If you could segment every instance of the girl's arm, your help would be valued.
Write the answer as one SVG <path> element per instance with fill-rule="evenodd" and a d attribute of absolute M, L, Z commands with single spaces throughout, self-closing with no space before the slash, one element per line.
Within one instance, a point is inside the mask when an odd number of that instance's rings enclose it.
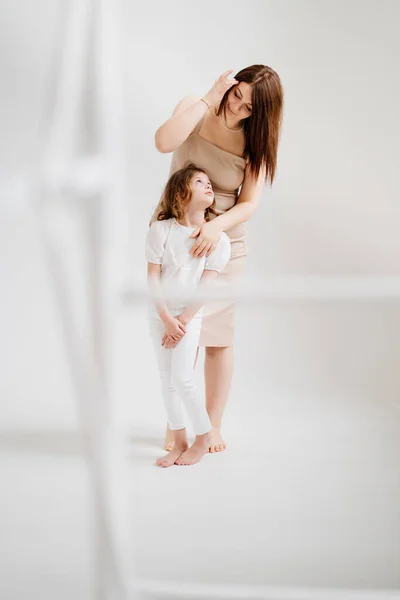
<path fill-rule="evenodd" d="M 248 164 L 240 193 L 236 204 L 230 209 L 223 214 L 206 223 L 195 231 L 190 237 L 197 238 L 190 252 L 195 257 L 209 256 L 214 249 L 221 233 L 247 221 L 252 217 L 258 205 L 265 181 L 265 169 L 262 168 L 257 178 L 252 175 Z"/>
<path fill-rule="evenodd" d="M 204 303 L 211 296 L 210 292 L 213 286 L 218 273 L 222 271 L 228 263 L 231 256 L 231 244 L 228 236 L 222 232 L 216 248 L 211 257 L 205 260 L 205 267 L 195 293 L 184 311 L 176 318 L 186 326 L 196 314 Z M 162 345 L 167 348 L 173 348 L 177 344 L 166 334 L 162 341 Z"/>
<path fill-rule="evenodd" d="M 148 262 L 148 276 L 147 278 L 150 295 L 154 303 L 159 316 L 164 324 L 167 333 L 177 340 L 179 340 L 186 332 L 185 326 L 179 321 L 171 315 L 163 298 L 160 282 L 161 272 L 161 265 Z"/>
<path fill-rule="evenodd" d="M 182 314 L 177 317 L 181 323 L 185 326 L 188 324 L 201 308 L 204 303 L 204 299 L 197 300 L 194 298 L 188 305 Z M 218 272 L 214 270 L 209 270 L 204 270 L 198 286 L 200 293 L 207 287 L 217 278 Z"/>
<path fill-rule="evenodd" d="M 155 138 L 156 149 L 163 153 L 173 152 L 177 148 L 185 141 L 195 128 L 208 109 L 219 103 L 228 89 L 239 82 L 234 79 L 227 79 L 233 71 L 229 70 L 222 74 L 215 82 L 213 86 L 207 94 L 201 100 L 199 97 L 191 96 L 185 97 L 176 107 L 170 118 L 156 131 Z"/>
<path fill-rule="evenodd" d="M 204 302 L 200 300 L 198 301 L 193 300 L 193 302 L 188 304 L 188 307 L 177 318 L 183 325 L 185 328 L 193 318 L 204 304 Z M 216 279 L 218 272 L 214 270 L 210 270 L 206 269 L 208 270 L 204 270 L 198 287 L 209 285 Z M 175 347 L 179 341 L 175 339 L 167 333 L 165 333 L 162 339 L 162 345 L 167 349 L 171 349 Z"/>

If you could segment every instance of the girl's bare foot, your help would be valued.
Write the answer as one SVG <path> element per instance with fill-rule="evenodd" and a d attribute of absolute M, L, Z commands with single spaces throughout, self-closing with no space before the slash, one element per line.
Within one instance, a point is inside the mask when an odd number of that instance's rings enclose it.
<path fill-rule="evenodd" d="M 173 430 L 172 432 L 167 424 L 167 426 L 165 440 L 164 445 L 164 449 L 169 452 L 173 449 L 174 445 L 174 439 Z"/>
<path fill-rule="evenodd" d="M 209 435 L 209 447 L 208 451 L 212 453 L 224 451 L 226 448 L 226 444 L 223 439 L 221 435 L 220 428 L 213 427 L 213 428 Z"/>
<path fill-rule="evenodd" d="M 188 444 L 179 445 L 175 445 L 173 442 L 173 449 L 167 454 L 161 458 L 157 459 L 156 464 L 161 467 L 166 468 L 174 465 L 177 460 L 188 448 Z"/>
<path fill-rule="evenodd" d="M 157 465 L 165 468 L 173 465 L 176 461 L 188 448 L 187 436 L 186 429 L 184 428 L 179 430 L 169 430 L 171 436 L 173 447 L 170 452 L 166 455 L 158 459 L 156 462 Z"/>
<path fill-rule="evenodd" d="M 186 466 L 195 464 L 199 462 L 203 457 L 207 453 L 209 445 L 209 434 L 204 434 L 206 435 L 197 436 L 193 445 L 179 456 L 179 457 L 174 463 L 180 466 Z"/>

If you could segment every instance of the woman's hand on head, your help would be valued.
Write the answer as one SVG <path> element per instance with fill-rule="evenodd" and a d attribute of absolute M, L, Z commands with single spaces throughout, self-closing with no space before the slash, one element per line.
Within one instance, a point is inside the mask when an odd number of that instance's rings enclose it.
<path fill-rule="evenodd" d="M 240 83 L 234 78 L 230 79 L 227 77 L 234 71 L 228 70 L 218 77 L 214 84 L 207 94 L 203 98 L 209 106 L 218 105 L 221 101 L 226 92 L 234 85 Z"/>
<path fill-rule="evenodd" d="M 215 248 L 221 235 L 221 232 L 214 219 L 213 221 L 207 222 L 193 232 L 190 237 L 196 239 L 190 251 L 190 252 L 194 258 L 200 258 L 204 256 L 208 257 Z"/>

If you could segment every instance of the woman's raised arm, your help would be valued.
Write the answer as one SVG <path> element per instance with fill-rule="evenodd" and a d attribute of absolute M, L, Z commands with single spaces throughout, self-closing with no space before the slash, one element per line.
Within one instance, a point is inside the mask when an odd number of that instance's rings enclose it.
<path fill-rule="evenodd" d="M 179 102 L 170 118 L 156 131 L 155 138 L 155 143 L 157 150 L 163 153 L 168 153 L 172 152 L 182 144 L 193 131 L 207 110 L 219 103 L 228 89 L 238 82 L 234 79 L 227 79 L 233 71 L 229 70 L 222 74 L 215 82 L 213 86 L 207 94 L 201 98 L 194 96 L 188 96 Z"/>

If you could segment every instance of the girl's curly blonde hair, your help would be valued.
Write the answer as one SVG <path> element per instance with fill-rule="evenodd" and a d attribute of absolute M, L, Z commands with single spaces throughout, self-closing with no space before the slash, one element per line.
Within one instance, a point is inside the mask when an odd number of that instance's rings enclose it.
<path fill-rule="evenodd" d="M 192 192 L 191 194 L 190 183 L 193 177 L 199 173 L 207 174 L 204 170 L 189 162 L 188 165 L 174 173 L 169 179 L 163 192 L 158 208 L 156 220 L 160 221 L 169 219 L 173 217 L 180 221 L 184 216 L 186 206 L 190 203 Z M 205 210 L 205 220 L 209 221 L 212 215 L 216 215 L 214 210 L 215 200 L 213 204 Z"/>

